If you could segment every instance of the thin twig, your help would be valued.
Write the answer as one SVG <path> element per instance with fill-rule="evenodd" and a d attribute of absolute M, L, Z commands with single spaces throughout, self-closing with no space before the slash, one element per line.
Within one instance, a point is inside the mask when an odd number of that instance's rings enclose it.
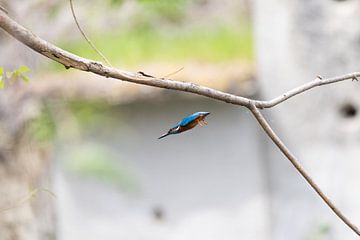
<path fill-rule="evenodd" d="M 352 80 L 360 77 L 360 73 L 356 72 L 332 78 L 322 79 L 317 78 L 313 81 L 296 88 L 271 100 L 267 101 L 252 100 L 252 99 L 223 92 L 210 88 L 187 82 L 183 82 L 166 79 L 147 77 L 140 74 L 108 67 L 99 62 L 77 56 L 53 45 L 38 37 L 22 26 L 0 11 L 0 27 L 21 42 L 39 53 L 62 64 L 67 68 L 74 68 L 83 71 L 88 71 L 106 77 L 111 77 L 116 79 L 144 85 L 193 93 L 215 99 L 225 102 L 246 107 L 250 109 L 263 129 L 305 179 L 324 201 L 344 223 L 352 229 L 356 234 L 360 236 L 358 228 L 347 219 L 341 212 L 326 196 L 303 169 L 294 156 L 286 147 L 273 131 L 269 125 L 258 110 L 258 108 L 270 108 L 279 104 L 292 97 L 318 86 L 334 83 L 347 80 Z"/>
<path fill-rule="evenodd" d="M 56 195 L 54 193 L 47 189 L 41 188 L 36 188 L 29 192 L 29 194 L 18 201 L 18 202 L 11 206 L 4 208 L 0 209 L 0 214 L 7 211 L 18 208 L 22 206 L 29 201 L 35 196 L 37 196 L 37 195 L 39 191 L 43 191 L 47 193 L 51 196 L 55 198 L 56 198 Z"/>
<path fill-rule="evenodd" d="M 74 9 L 72 0 L 70 0 L 70 4 L 72 15 L 79 31 L 80 31 L 82 35 L 89 44 L 97 54 L 101 56 L 101 57 L 107 64 L 108 65 L 112 67 L 111 63 L 107 60 L 107 59 L 101 52 L 101 51 L 96 48 L 96 47 L 87 36 L 80 26 L 80 25 L 77 19 Z"/>
<path fill-rule="evenodd" d="M 319 76 L 314 80 L 289 91 L 271 100 L 267 101 L 256 101 L 255 103 L 256 107 L 261 108 L 270 108 L 275 106 L 283 102 L 288 99 L 306 91 L 319 86 L 326 85 L 346 80 L 357 80 L 357 77 L 360 77 L 360 72 L 353 72 L 355 73 L 351 73 L 331 78 L 324 78 Z"/>
<path fill-rule="evenodd" d="M 169 73 L 162 77 L 164 79 L 168 78 L 173 75 L 176 74 L 184 69 L 184 67 L 182 67 L 177 70 L 173 72 Z"/>
<path fill-rule="evenodd" d="M 304 178 L 315 191 L 337 216 L 348 226 L 358 235 L 360 236 L 360 230 L 338 209 L 320 188 L 308 174 L 297 159 L 281 140 L 273 130 L 269 124 L 261 113 L 255 105 L 256 104 L 251 104 L 250 110 L 258 122 L 266 133 L 271 139 L 274 143 L 286 157 L 296 169 Z"/>
<path fill-rule="evenodd" d="M 8 12 L 4 7 L 0 5 L 0 10 L 7 14 L 8 14 Z"/>

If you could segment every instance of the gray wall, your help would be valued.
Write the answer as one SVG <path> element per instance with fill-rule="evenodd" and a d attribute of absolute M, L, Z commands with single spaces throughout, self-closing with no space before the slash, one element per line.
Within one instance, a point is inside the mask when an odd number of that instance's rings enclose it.
<path fill-rule="evenodd" d="M 57 190 L 59 209 L 59 226 L 61 239 L 164 239 L 240 239 L 268 239 L 264 236 L 268 233 L 267 183 L 264 154 L 264 137 L 249 113 L 244 109 L 212 101 L 188 100 L 178 99 L 159 102 L 141 102 L 119 107 L 114 114 L 119 120 L 118 125 L 109 126 L 105 123 L 102 129 L 84 139 L 76 146 L 66 145 L 61 148 L 66 150 L 58 155 L 58 162 L 62 161 L 67 152 L 84 144 L 95 143 L 105 144 L 138 183 L 135 191 L 122 191 L 94 181 L 77 178 L 66 170 L 59 171 L 57 179 Z M 191 131 L 161 140 L 156 138 L 186 115 L 198 111 L 210 111 L 207 127 L 197 127 Z M 153 213 L 154 208 L 162 211 L 164 215 L 163 220 L 156 220 Z"/>
<path fill-rule="evenodd" d="M 325 1 L 319 0 L 305 1 L 257 0 L 255 6 L 255 26 L 258 69 L 259 80 L 265 98 L 272 98 L 303 83 L 313 80 L 318 75 L 329 77 L 359 70 L 360 58 L 360 28 L 359 1 Z M 359 91 L 360 85 L 356 82 L 349 81 L 331 86 L 322 87 L 292 99 L 272 110 L 270 115 L 281 134 L 305 167 L 328 195 L 358 227 L 360 223 L 359 159 L 360 149 L 360 120 L 358 115 L 360 99 Z M 272 239 L 306 239 L 313 232 L 322 232 L 324 239 L 358 239 L 322 202 L 294 171 L 291 166 L 270 151 L 271 164 L 270 168 L 272 183 L 271 197 L 272 221 L 273 226 Z M 352 107 L 357 112 L 351 116 L 343 113 L 347 106 Z"/>

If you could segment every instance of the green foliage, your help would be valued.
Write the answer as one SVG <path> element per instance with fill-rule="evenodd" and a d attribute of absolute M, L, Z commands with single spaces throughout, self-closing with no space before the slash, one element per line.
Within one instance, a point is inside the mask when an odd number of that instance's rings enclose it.
<path fill-rule="evenodd" d="M 73 172 L 80 175 L 80 176 L 93 178 L 97 179 L 106 183 L 114 184 L 126 190 L 134 190 L 136 185 L 134 180 L 129 173 L 129 171 L 120 164 L 117 163 L 110 153 L 108 149 L 100 145 L 92 144 L 76 148 L 76 150 L 70 154 L 66 163 L 67 168 Z"/>
<path fill-rule="evenodd" d="M 10 80 L 16 81 L 16 80 L 20 79 L 24 81 L 24 82 L 28 82 L 29 80 L 29 78 L 23 74 L 29 71 L 29 68 L 26 66 L 21 66 L 17 69 L 12 71 L 7 71 L 6 73 L 6 77 L 4 74 L 4 70 L 1 66 L 0 69 L 0 89 L 3 89 L 5 86 L 5 77 Z"/>
<path fill-rule="evenodd" d="M 115 5 L 120 5 L 124 3 L 124 0 L 109 0 L 110 6 L 115 6 L 113 5 L 117 6 Z"/>
<path fill-rule="evenodd" d="M 138 2 L 142 4 L 146 10 L 151 11 L 154 13 L 159 15 L 165 19 L 170 21 L 173 22 L 177 22 L 181 20 L 185 15 L 185 9 L 187 1 L 188 0 L 138 0 Z"/>
<path fill-rule="evenodd" d="M 43 110 L 40 115 L 35 118 L 35 119 L 31 121 L 30 126 L 30 133 L 33 138 L 40 143 L 46 143 L 51 141 L 55 138 L 56 134 L 56 127 L 55 122 L 47 105 L 45 103 Z"/>
<path fill-rule="evenodd" d="M 253 60 L 253 44 L 251 28 L 247 25 L 242 28 L 235 29 L 228 27 L 216 27 L 209 29 L 195 29 L 190 31 L 169 33 L 158 31 L 154 31 L 150 29 L 132 30 L 116 33 L 108 33 L 95 36 L 91 36 L 93 41 L 112 63 L 127 66 L 138 66 L 139 63 L 159 60 L 162 61 L 173 61 L 196 60 L 210 62 L 219 62 L 234 59 Z M 94 59 L 99 58 L 83 39 L 73 41 L 60 43 L 60 46 L 78 55 Z"/>
<path fill-rule="evenodd" d="M 87 130 L 92 127 L 97 126 L 97 124 L 104 122 L 107 122 L 107 118 L 108 114 L 107 115 L 108 109 L 107 105 L 101 102 L 94 102 L 77 100 L 73 100 L 68 102 L 67 105 L 69 109 L 81 127 L 87 129 Z"/>
<path fill-rule="evenodd" d="M 23 74 L 29 71 L 29 68 L 26 66 L 21 66 L 17 69 L 6 73 L 7 78 L 12 80 L 16 80 L 20 78 L 21 79 L 25 82 L 27 82 L 30 80 Z"/>
<path fill-rule="evenodd" d="M 59 1 L 58 2 L 54 1 L 50 4 L 49 3 L 46 13 L 47 13 L 47 17 L 51 20 L 52 20 L 59 16 L 59 15 L 61 11 L 62 6 L 63 8 L 63 2 Z"/>
<path fill-rule="evenodd" d="M 115 159 L 109 148 L 98 144 L 88 144 L 84 145 L 81 145 L 68 149 L 65 165 L 72 172 L 80 176 L 99 180 L 105 183 L 112 184 L 126 191 L 133 191 L 137 189 L 137 184 L 127 168 L 117 159 Z M 100 135 L 107 131 L 112 131 L 112 129 L 104 126 L 104 122 L 107 125 L 112 125 L 113 120 L 119 125 L 119 118 L 113 119 L 112 116 L 111 107 L 109 105 L 102 102 L 94 101 L 73 100 L 66 103 L 66 105 L 80 130 L 81 135 L 99 136 L 98 132 L 100 128 Z"/>
<path fill-rule="evenodd" d="M 2 67 L 0 67 L 0 89 L 3 89 L 4 87 L 4 82 L 3 77 L 4 71 Z"/>
<path fill-rule="evenodd" d="M 316 229 L 311 233 L 307 239 L 312 240 L 322 240 L 329 239 L 329 235 L 331 232 L 331 226 L 329 224 L 323 223 L 316 226 Z"/>
<path fill-rule="evenodd" d="M 21 74 L 29 71 L 29 68 L 28 67 L 23 65 L 24 66 L 20 66 L 16 71 L 17 73 Z"/>

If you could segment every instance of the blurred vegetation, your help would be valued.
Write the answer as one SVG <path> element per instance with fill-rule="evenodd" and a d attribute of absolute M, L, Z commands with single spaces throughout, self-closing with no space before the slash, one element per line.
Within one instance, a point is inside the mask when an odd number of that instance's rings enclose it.
<path fill-rule="evenodd" d="M 189 0 L 170 0 L 172 1 L 164 0 L 138 0 L 139 3 L 143 5 L 146 9 L 154 12 L 165 18 L 166 20 L 174 22 L 179 22 L 185 15 L 185 7 L 188 1 Z"/>
<path fill-rule="evenodd" d="M 55 2 L 51 2 L 48 8 L 47 12 L 46 12 L 49 19 L 52 20 L 59 16 L 61 8 L 62 8 L 63 4 L 63 2 L 61 1 L 53 1 Z"/>
<path fill-rule="evenodd" d="M 23 74 L 31 70 L 26 66 L 23 65 L 19 67 L 19 68 L 12 71 L 5 72 L 8 79 L 12 80 L 16 80 L 20 79 L 24 81 L 24 82 L 28 82 L 29 81 L 28 77 Z"/>
<path fill-rule="evenodd" d="M 136 29 L 125 32 L 111 33 L 106 33 L 99 35 L 91 35 L 92 40 L 97 46 L 107 57 L 112 64 L 116 64 L 128 66 L 135 66 L 143 62 L 147 62 L 159 60 L 181 61 L 188 60 L 196 60 L 210 62 L 217 62 L 234 59 L 242 59 L 251 61 L 253 58 L 253 46 L 252 33 L 250 27 L 236 30 L 228 27 L 220 27 L 212 29 L 201 29 L 182 32 L 175 32 L 171 34 L 143 29 Z M 58 44 L 73 53 L 92 59 L 99 59 L 96 53 L 91 49 L 86 41 L 80 39 L 73 41 L 62 42 Z M 63 69 L 60 65 L 56 65 L 60 68 Z"/>
<path fill-rule="evenodd" d="M 138 185 L 136 179 L 130 172 L 131 172 L 121 161 L 121 159 L 116 159 L 112 149 L 97 143 L 91 143 L 83 144 L 81 139 L 87 135 L 95 136 L 97 137 L 107 131 L 112 131 L 112 129 L 106 126 L 121 125 L 121 120 L 119 120 L 117 114 L 115 117 L 110 105 L 100 101 L 73 100 L 66 102 L 65 106 L 71 115 L 69 118 L 75 120 L 77 128 L 80 133 L 80 141 L 74 141 L 71 145 L 73 146 L 66 150 L 67 152 L 65 167 L 76 175 L 101 181 L 102 182 L 113 185 L 129 192 L 136 190 Z M 74 139 L 71 133 L 70 134 L 71 139 L 68 141 L 73 141 Z M 66 138 L 66 133 L 62 135 Z"/>
<path fill-rule="evenodd" d="M 1 66 L 0 69 L 0 89 L 3 89 L 5 86 L 5 79 L 7 79 L 13 82 L 15 82 L 19 80 L 21 80 L 27 83 L 28 81 L 29 83 L 29 78 L 25 75 L 24 74 L 30 70 L 27 66 L 26 66 L 23 65 L 18 68 L 12 71 L 8 71 L 7 70 L 6 75 L 4 70 Z"/>
<path fill-rule="evenodd" d="M 87 177 L 102 181 L 102 182 L 112 184 L 119 187 L 123 190 L 129 191 L 133 191 L 137 189 L 137 184 L 133 176 L 128 172 L 130 172 L 118 159 L 114 159 L 113 155 L 109 152 L 111 151 L 105 147 L 98 144 L 86 144 L 88 145 L 78 146 L 75 151 L 71 151 L 67 156 L 65 166 L 71 171 L 83 177 Z"/>
<path fill-rule="evenodd" d="M 322 223 L 317 225 L 314 230 L 307 239 L 310 240 L 324 240 L 329 239 L 329 235 L 331 232 L 331 227 L 330 225 L 326 223 Z"/>
<path fill-rule="evenodd" d="M 56 135 L 56 125 L 48 105 L 44 103 L 42 111 L 36 118 L 31 121 L 29 125 L 31 137 L 32 136 L 37 142 L 42 143 L 48 143 L 54 140 Z"/>
<path fill-rule="evenodd" d="M 73 116 L 76 120 L 78 125 L 82 128 L 85 128 L 85 130 L 89 130 L 95 127 L 98 127 L 101 123 L 108 122 L 110 115 L 109 110 L 110 112 L 110 106 L 104 102 L 98 101 L 73 100 L 66 102 L 66 106 L 70 111 Z"/>
<path fill-rule="evenodd" d="M 253 61 L 253 48 L 252 27 L 247 16 L 239 14 L 239 19 L 231 24 L 220 21 L 217 19 L 210 19 L 199 25 L 193 24 L 187 18 L 192 6 L 204 2 L 198 0 L 194 2 L 187 0 L 136 0 L 138 9 L 132 13 L 126 23 L 120 23 L 119 29 L 112 29 L 101 28 L 101 30 L 90 32 L 90 28 L 84 29 L 88 34 L 92 41 L 102 52 L 109 60 L 112 64 L 130 67 L 137 66 L 141 63 L 155 61 L 167 61 L 180 62 L 191 60 L 210 62 L 218 62 L 239 59 Z M 100 60 L 99 56 L 94 52 L 86 41 L 78 33 L 79 38 L 69 40 L 69 38 L 59 39 L 58 45 L 63 48 L 78 55 L 93 59 Z M 113 11 L 117 8 L 121 11 L 121 5 L 126 1 L 122 0 L 107 0 L 110 8 L 109 11 Z M 53 64 L 52 68 L 64 70 L 62 66 L 58 64 Z"/>
<path fill-rule="evenodd" d="M 3 89 L 5 85 L 3 78 L 4 71 L 2 67 L 0 67 L 0 89 Z"/>
<path fill-rule="evenodd" d="M 172 1 L 166 0 L 137 0 L 137 3 L 142 6 L 146 10 L 163 18 L 163 20 L 172 22 L 176 23 L 179 22 L 184 19 L 184 18 L 186 14 L 186 8 L 189 3 L 200 2 L 205 1 L 203 0 L 170 0 Z M 127 0 L 108 0 L 109 2 L 108 3 L 110 7 L 119 6 L 125 2 Z"/>

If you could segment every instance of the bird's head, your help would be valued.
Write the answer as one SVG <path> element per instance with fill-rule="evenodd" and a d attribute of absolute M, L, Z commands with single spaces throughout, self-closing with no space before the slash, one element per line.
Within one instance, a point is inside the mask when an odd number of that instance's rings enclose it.
<path fill-rule="evenodd" d="M 172 134 L 176 134 L 179 133 L 180 127 L 181 126 L 176 126 L 170 129 L 169 130 L 167 133 L 159 137 L 158 139 L 160 139 Z"/>
<path fill-rule="evenodd" d="M 205 117 L 211 113 L 209 112 L 198 112 L 199 116 Z"/>
<path fill-rule="evenodd" d="M 174 126 L 176 127 L 171 127 L 173 128 L 169 129 L 168 134 L 174 134 L 179 133 L 180 127 L 181 126 Z"/>

